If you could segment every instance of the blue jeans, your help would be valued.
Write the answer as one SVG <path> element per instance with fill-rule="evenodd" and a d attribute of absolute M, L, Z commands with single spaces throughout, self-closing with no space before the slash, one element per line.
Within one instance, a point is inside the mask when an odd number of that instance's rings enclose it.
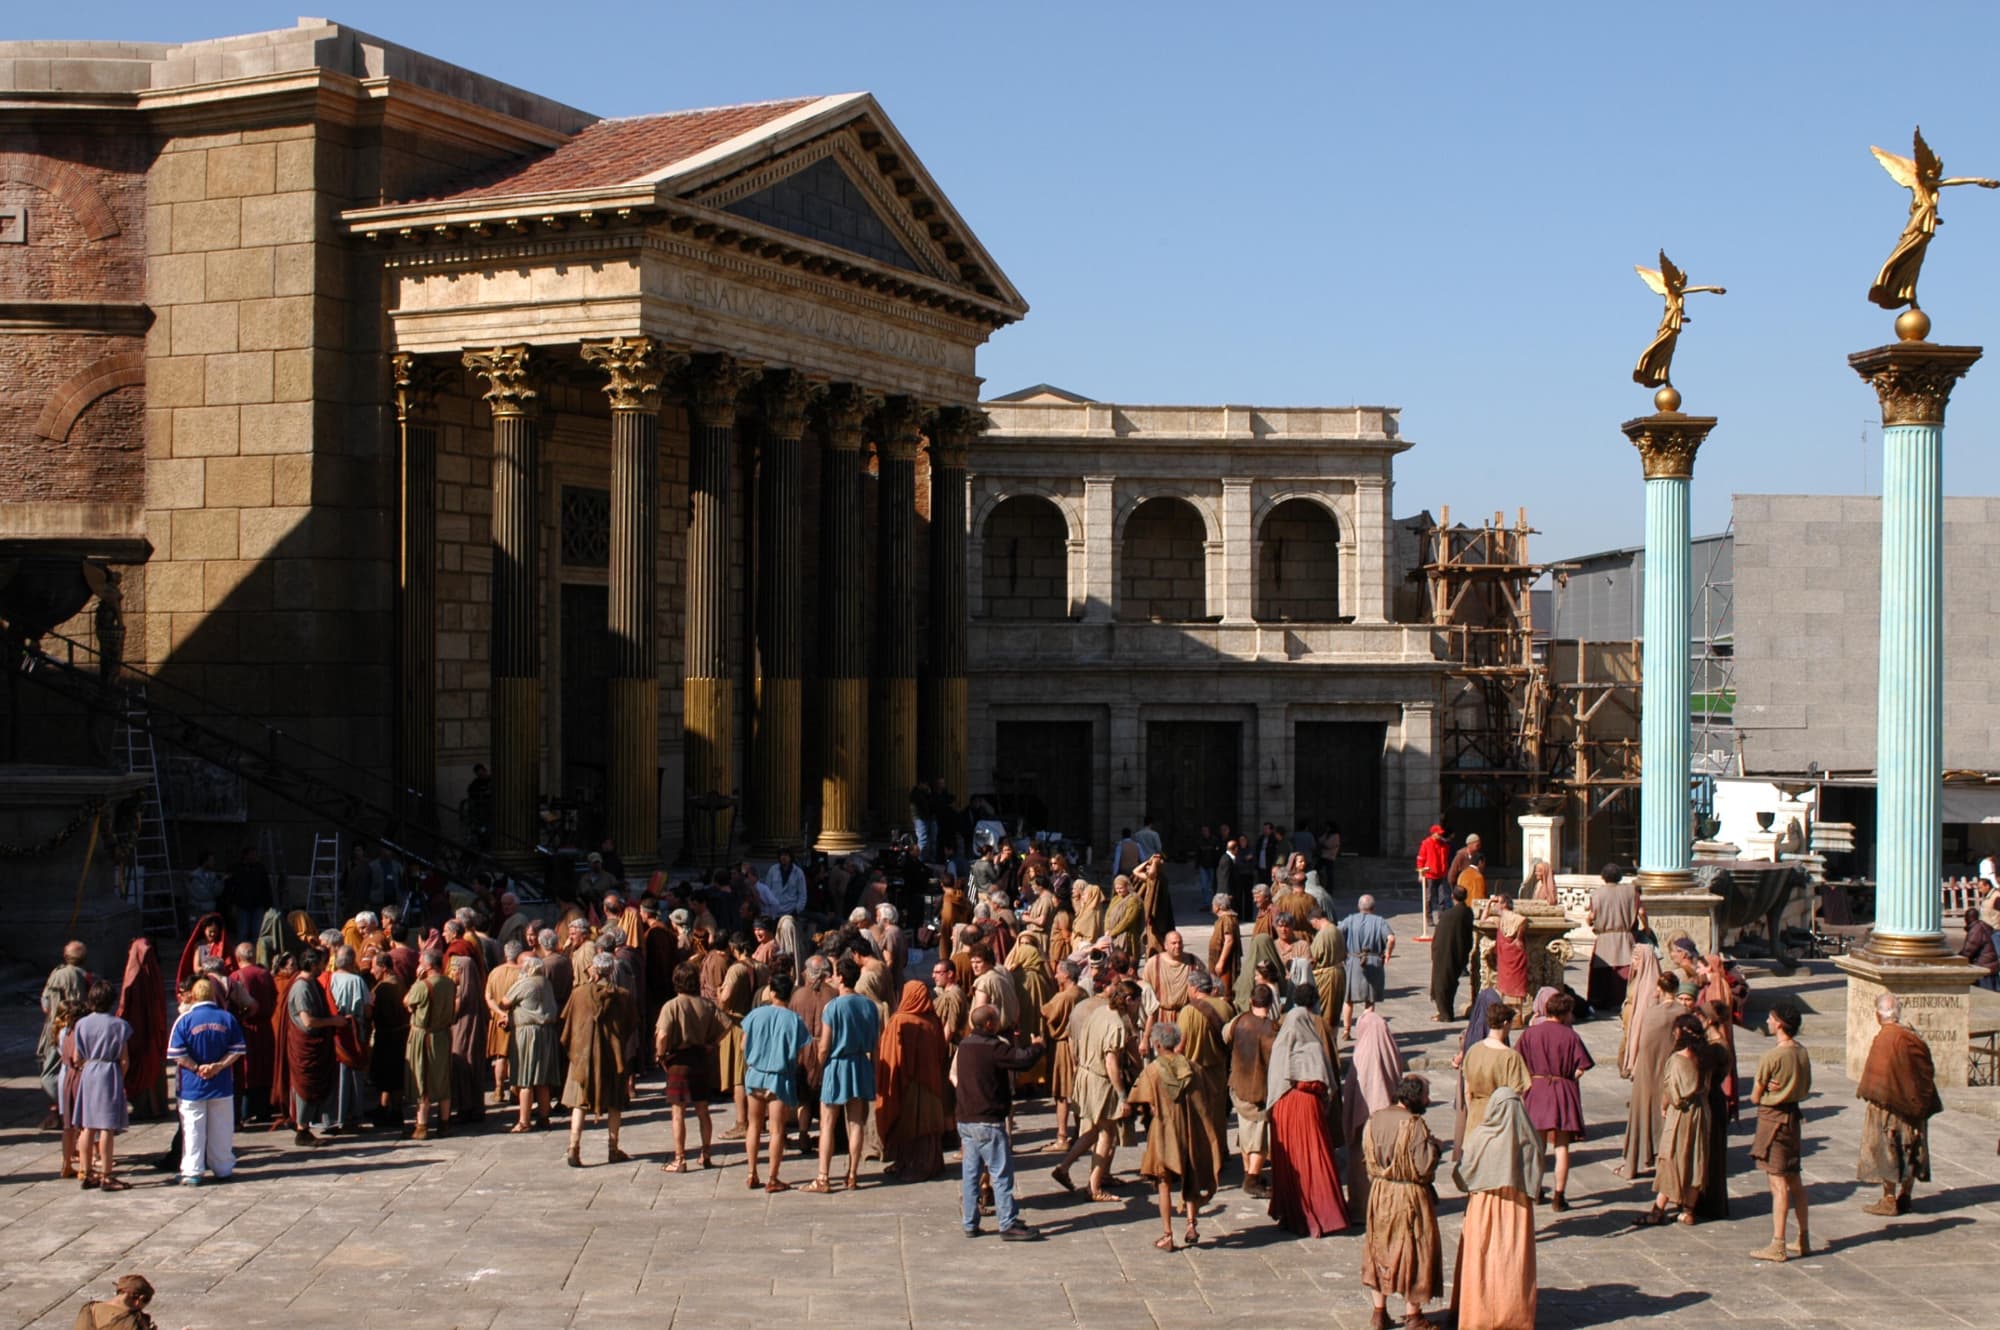
<path fill-rule="evenodd" d="M 1199 867 L 1198 871 L 1202 895 L 1201 907 L 1204 911 L 1211 906 L 1213 896 L 1215 892 L 1216 869 L 1207 867 Z"/>
<path fill-rule="evenodd" d="M 1003 1232 L 1019 1223 L 1014 1194 L 1011 1144 L 1004 1124 L 962 1122 L 957 1125 L 962 1147 L 962 1224 L 967 1231 L 976 1228 L 979 1221 L 979 1177 L 982 1164 L 992 1180 L 998 1226 Z"/>

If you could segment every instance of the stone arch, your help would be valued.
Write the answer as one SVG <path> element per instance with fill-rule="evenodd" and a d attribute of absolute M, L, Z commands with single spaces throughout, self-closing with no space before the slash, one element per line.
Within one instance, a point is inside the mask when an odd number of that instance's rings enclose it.
<path fill-rule="evenodd" d="M 1208 557 L 1212 541 L 1208 519 L 1201 506 L 1185 494 L 1170 493 L 1141 498 L 1132 504 L 1121 521 L 1117 549 L 1119 566 L 1117 619 L 1132 621 L 1192 622 L 1208 619 Z"/>
<path fill-rule="evenodd" d="M 1171 499 L 1180 501 L 1193 510 L 1202 524 L 1204 542 L 1218 547 L 1223 538 L 1220 516 L 1211 499 L 1179 488 L 1159 486 L 1130 491 L 1121 497 L 1115 517 L 1113 535 L 1114 542 L 1122 545 L 1126 524 L 1139 508 L 1156 499 Z"/>
<path fill-rule="evenodd" d="M 52 393 L 39 415 L 34 428 L 38 436 L 57 442 L 65 441 L 76 420 L 91 403 L 117 389 L 144 384 L 144 354 L 137 351 L 104 357 L 74 375 Z"/>
<path fill-rule="evenodd" d="M 1254 619 L 1265 622 L 1334 622 L 1340 617 L 1341 590 L 1340 523 L 1336 510 L 1317 495 L 1280 496 L 1264 506 L 1256 526 Z"/>
<path fill-rule="evenodd" d="M 1084 538 L 1082 518 L 1074 498 L 1044 485 L 1008 480 L 1001 484 L 987 487 L 976 498 L 971 523 L 973 533 L 977 536 L 984 532 L 994 510 L 1013 499 L 1023 497 L 1036 497 L 1044 500 L 1054 507 L 1064 522 L 1066 540 L 1080 543 Z"/>
<path fill-rule="evenodd" d="M 103 240 L 120 234 L 122 229 L 114 213 L 100 192 L 84 173 L 67 164 L 24 153 L 0 153 L 0 181 L 24 183 L 44 190 L 57 198 L 71 211 L 91 240 Z"/>
<path fill-rule="evenodd" d="M 1069 575 L 1069 524 L 1059 505 L 1050 496 L 1034 493 L 1013 493 L 988 506 L 981 530 L 981 603 L 985 618 L 1007 620 L 1066 620 L 1070 614 Z"/>

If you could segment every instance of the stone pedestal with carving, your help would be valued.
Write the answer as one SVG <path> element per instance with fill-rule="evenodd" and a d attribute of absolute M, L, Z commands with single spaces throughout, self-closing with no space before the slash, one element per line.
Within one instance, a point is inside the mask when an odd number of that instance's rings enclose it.
<path fill-rule="evenodd" d="M 1521 865 L 1524 876 L 1535 861 L 1540 860 L 1549 863 L 1553 871 L 1561 871 L 1560 832 L 1565 820 L 1561 815 L 1537 814 L 1524 814 L 1516 819 L 1522 835 Z"/>
<path fill-rule="evenodd" d="M 1572 945 L 1565 938 L 1573 926 L 1562 906 L 1532 901 L 1517 902 L 1517 909 L 1528 921 L 1523 940 L 1527 951 L 1528 971 L 1528 995 L 1530 999 L 1544 987 L 1563 988 L 1565 967 L 1573 952 Z M 1497 971 L 1494 956 L 1498 921 L 1496 917 L 1475 923 L 1478 981 L 1475 990 L 1497 986 Z"/>
<path fill-rule="evenodd" d="M 1968 1085 L 1971 987 L 1979 975 L 1960 957 L 1901 961 L 1872 954 L 1864 947 L 1835 961 L 1847 975 L 1847 1029 L 1845 1059 L 1848 1076 L 1859 1079 L 1879 1025 L 1875 1011 L 1876 998 L 1885 992 L 1895 994 L 1902 1006 L 1902 1023 L 1924 1038 L 1930 1049 L 1939 1086 Z"/>

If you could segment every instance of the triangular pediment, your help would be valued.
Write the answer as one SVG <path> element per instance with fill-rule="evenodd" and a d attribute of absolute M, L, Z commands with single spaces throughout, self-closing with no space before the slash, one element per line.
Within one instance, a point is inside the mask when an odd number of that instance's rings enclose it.
<path fill-rule="evenodd" d="M 864 190 L 840 163 L 837 154 L 828 154 L 723 207 L 723 211 L 915 273 L 928 272 L 871 202 Z"/>

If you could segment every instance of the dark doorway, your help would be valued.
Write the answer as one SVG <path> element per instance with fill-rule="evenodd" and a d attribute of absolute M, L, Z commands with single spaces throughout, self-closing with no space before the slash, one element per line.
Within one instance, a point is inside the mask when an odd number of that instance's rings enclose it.
<path fill-rule="evenodd" d="M 561 588 L 561 681 L 562 737 L 561 797 L 579 810 L 579 830 L 594 844 L 592 830 L 600 817 L 606 780 L 608 736 L 608 587 L 565 583 Z"/>
<path fill-rule="evenodd" d="M 1307 825 L 1317 832 L 1328 817 L 1340 826 L 1343 851 L 1371 857 L 1382 855 L 1382 774 L 1387 727 L 1385 722 L 1298 722 L 1294 737 L 1294 826 Z"/>
<path fill-rule="evenodd" d="M 1081 845 L 1092 840 L 1093 812 L 1093 724 L 1088 721 L 1002 721 L 996 723 L 996 750 L 995 791 L 1013 806 L 1004 810 L 1011 824 L 1015 816 L 1024 817 L 1028 831 L 1052 830 Z"/>
<path fill-rule="evenodd" d="M 1147 725 L 1146 807 L 1153 815 L 1168 851 L 1177 855 L 1195 850 L 1201 825 L 1239 824 L 1237 804 L 1239 793 L 1240 722 L 1158 721 Z"/>

